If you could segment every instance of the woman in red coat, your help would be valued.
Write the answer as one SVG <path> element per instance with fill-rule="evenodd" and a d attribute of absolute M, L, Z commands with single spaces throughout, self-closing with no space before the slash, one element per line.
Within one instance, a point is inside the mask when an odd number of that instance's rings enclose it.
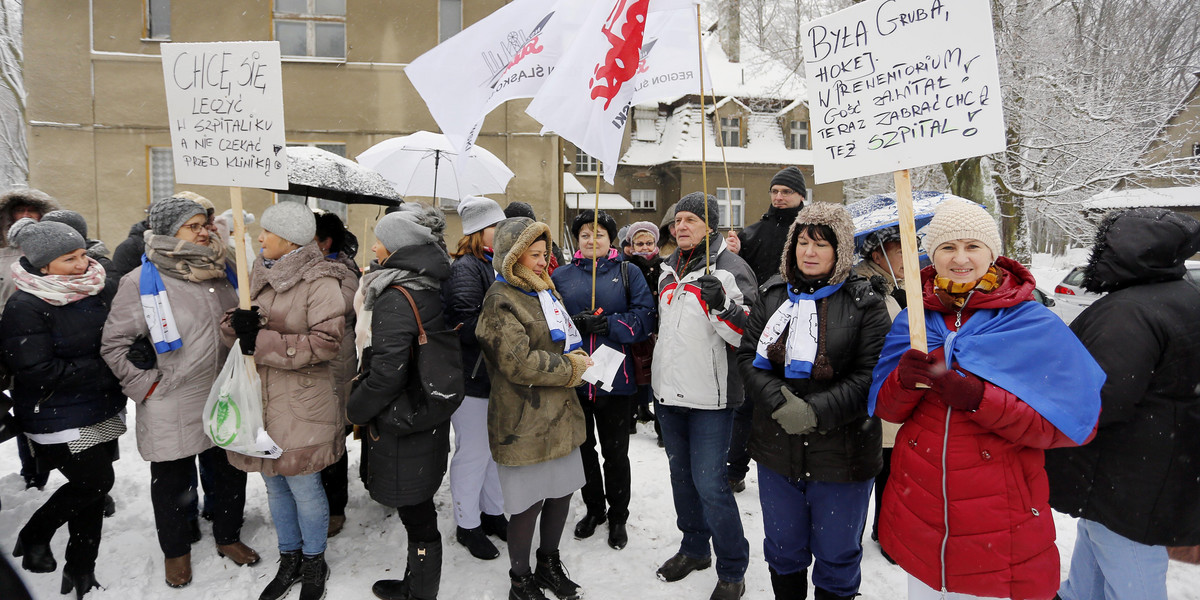
<path fill-rule="evenodd" d="M 1093 432 L 1099 410 L 1099 390 L 1105 375 L 1059 317 L 1031 299 L 1035 280 L 1024 266 L 997 253 L 1002 244 L 995 222 L 983 208 L 971 203 L 954 201 L 942 204 L 926 229 L 923 246 L 934 262 L 920 273 L 930 353 L 909 347 L 907 310 L 897 318 L 875 370 L 870 399 L 874 415 L 901 424 L 892 457 L 892 474 L 883 497 L 879 534 L 881 546 L 909 575 L 909 597 L 1049 599 L 1057 592 L 1060 572 L 1043 458 L 1043 449 L 1084 443 Z"/>

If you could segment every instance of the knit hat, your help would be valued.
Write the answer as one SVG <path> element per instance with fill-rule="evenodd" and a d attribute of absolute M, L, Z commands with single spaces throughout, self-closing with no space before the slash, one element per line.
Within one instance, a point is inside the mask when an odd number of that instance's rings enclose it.
<path fill-rule="evenodd" d="M 572 221 L 570 227 L 570 231 L 573 238 L 578 239 L 581 228 L 585 225 L 591 225 L 595 219 L 600 227 L 602 227 L 607 231 L 611 245 L 616 246 L 619 244 L 618 237 L 618 229 L 615 220 L 604 211 L 600 211 L 597 217 L 592 209 L 585 209 L 580 211 Z"/>
<path fill-rule="evenodd" d="M 991 251 L 993 260 L 1001 255 L 1002 243 L 996 222 L 988 211 L 975 203 L 962 200 L 951 199 L 938 206 L 932 219 L 925 227 L 922 242 L 922 249 L 932 258 L 935 249 L 946 241 L 962 239 L 972 239 L 979 240 Z"/>
<path fill-rule="evenodd" d="M 393 253 L 402 248 L 434 243 L 438 240 L 429 228 L 417 222 L 417 215 L 413 212 L 394 212 L 383 217 L 374 228 L 376 238 L 382 243 L 389 253 Z"/>
<path fill-rule="evenodd" d="M 512 201 L 504 209 L 505 218 L 526 217 L 537 221 L 536 216 L 531 205 L 525 202 L 517 201 Z"/>
<path fill-rule="evenodd" d="M 80 213 L 71 210 L 61 209 L 45 213 L 40 221 L 44 222 L 49 221 L 63 223 L 69 225 L 81 235 L 86 241 L 88 226 L 86 220 Z"/>
<path fill-rule="evenodd" d="M 675 214 L 682 212 L 689 212 L 698 216 L 701 220 L 705 220 L 705 195 L 701 192 L 693 192 L 680 199 L 676 206 Z M 715 196 L 708 194 L 707 199 L 708 225 L 715 229 L 715 225 L 719 222 L 719 206 Z"/>
<path fill-rule="evenodd" d="M 431 205 L 418 202 L 408 202 L 400 205 L 394 213 L 400 213 L 410 220 L 429 229 L 431 233 L 439 243 L 443 242 L 446 224 L 444 214 L 442 210 Z"/>
<path fill-rule="evenodd" d="M 654 240 L 654 245 L 657 246 L 660 238 L 660 233 L 659 228 L 652 223 L 647 221 L 640 221 L 631 224 L 625 238 L 631 245 L 638 233 L 643 232 L 651 234 Z"/>
<path fill-rule="evenodd" d="M 880 249 L 888 242 L 900 242 L 899 226 L 889 226 L 872 232 L 864 236 L 861 245 L 861 256 L 865 259 L 869 259 L 871 255 L 876 249 Z"/>
<path fill-rule="evenodd" d="M 165 198 L 155 202 L 151 205 L 147 219 L 148 225 L 155 235 L 174 236 L 178 231 L 188 220 L 197 215 L 207 215 L 206 211 L 199 203 L 187 198 L 175 196 L 169 198 Z"/>
<path fill-rule="evenodd" d="M 173 195 L 173 197 L 190 199 L 201 205 L 202 209 L 203 207 L 209 216 L 215 214 L 215 205 L 207 198 L 199 194 L 189 191 L 180 191 Z"/>
<path fill-rule="evenodd" d="M 504 211 L 497 202 L 486 197 L 474 196 L 467 196 L 458 203 L 457 211 L 461 218 L 464 235 L 469 235 L 494 225 L 507 218 Z"/>
<path fill-rule="evenodd" d="M 61 256 L 86 247 L 85 239 L 71 226 L 61 222 L 39 222 L 29 218 L 22 218 L 11 226 L 8 236 L 10 245 L 20 248 L 31 265 L 38 269 L 45 267 L 51 262 Z"/>
<path fill-rule="evenodd" d="M 790 166 L 774 174 L 770 186 L 783 185 L 788 187 L 807 199 L 807 193 L 805 179 L 803 174 L 796 166 Z"/>
<path fill-rule="evenodd" d="M 269 207 L 261 215 L 260 222 L 263 229 L 299 246 L 306 245 L 314 240 L 316 232 L 316 226 L 315 217 L 311 209 L 303 203 L 290 201 L 283 201 Z"/>

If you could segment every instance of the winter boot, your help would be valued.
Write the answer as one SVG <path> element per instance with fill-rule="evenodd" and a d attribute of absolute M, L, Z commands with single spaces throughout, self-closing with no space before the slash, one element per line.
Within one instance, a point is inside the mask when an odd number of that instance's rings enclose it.
<path fill-rule="evenodd" d="M 515 575 L 511 570 L 509 571 L 511 584 L 508 600 L 547 600 L 535 578 L 531 571 L 519 576 Z"/>
<path fill-rule="evenodd" d="M 94 571 L 79 572 L 67 565 L 63 570 L 62 584 L 60 590 L 60 594 L 69 594 L 74 588 L 77 600 L 81 600 L 91 589 L 101 587 L 95 578 Z"/>
<path fill-rule="evenodd" d="M 806 569 L 791 574 L 781 575 L 772 568 L 769 568 L 771 583 L 775 600 L 805 600 L 807 596 L 808 573 Z"/>
<path fill-rule="evenodd" d="M 539 548 L 536 552 L 536 560 L 535 579 L 541 587 L 550 590 L 559 600 L 576 600 L 578 596 L 579 585 L 570 579 L 561 561 L 559 551 L 544 552 Z"/>
<path fill-rule="evenodd" d="M 481 526 L 485 534 L 494 536 L 503 541 L 507 542 L 508 521 L 504 514 L 492 515 L 481 513 Z"/>
<path fill-rule="evenodd" d="M 13 557 L 22 557 L 22 566 L 25 570 L 36 573 L 48 573 L 57 570 L 57 563 L 48 542 L 44 543 L 30 543 L 19 533 L 12 553 Z"/>
<path fill-rule="evenodd" d="M 300 600 L 322 600 L 326 593 L 326 581 L 330 575 L 328 567 L 324 559 L 324 553 L 311 556 L 303 556 L 300 565 L 300 579 L 301 585 Z"/>
<path fill-rule="evenodd" d="M 432 542 L 408 543 L 408 561 L 405 580 L 409 590 L 409 597 L 413 600 L 436 600 L 439 590 L 442 565 L 442 546 L 440 540 Z"/>
<path fill-rule="evenodd" d="M 280 553 L 279 567 L 276 575 L 259 596 L 259 600 L 278 600 L 286 595 L 289 590 L 300 578 L 301 551 L 285 552 Z"/>
<path fill-rule="evenodd" d="M 476 528 L 468 529 L 459 526 L 456 530 L 456 541 L 461 545 L 466 547 L 472 556 L 481 560 L 491 560 L 499 557 L 500 553 L 493 543 L 488 539 L 486 534 L 482 525 Z"/>
<path fill-rule="evenodd" d="M 852 594 L 844 596 L 838 595 L 818 587 L 814 586 L 814 600 L 852 600 L 860 594 Z"/>
<path fill-rule="evenodd" d="M 731 582 L 719 580 L 710 596 L 710 600 L 738 600 L 745 594 L 745 586 L 744 581 Z"/>

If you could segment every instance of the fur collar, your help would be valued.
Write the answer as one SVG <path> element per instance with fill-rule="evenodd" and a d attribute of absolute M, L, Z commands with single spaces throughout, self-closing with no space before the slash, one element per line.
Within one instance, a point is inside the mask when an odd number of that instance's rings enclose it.
<path fill-rule="evenodd" d="M 286 255 L 276 262 L 272 268 L 267 268 L 261 258 L 254 261 L 251 276 L 250 292 L 252 297 L 257 297 L 268 285 L 278 293 L 285 293 L 302 281 L 313 281 L 323 277 L 332 277 L 341 282 L 340 275 L 347 267 L 332 261 L 327 261 L 315 242 L 311 242 L 292 254 Z"/>

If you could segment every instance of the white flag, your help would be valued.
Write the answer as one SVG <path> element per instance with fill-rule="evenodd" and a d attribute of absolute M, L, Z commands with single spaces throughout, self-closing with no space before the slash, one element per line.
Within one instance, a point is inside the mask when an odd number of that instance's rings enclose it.
<path fill-rule="evenodd" d="M 550 75 L 590 5 L 589 0 L 515 0 L 420 56 L 406 67 L 405 72 L 441 129 L 454 147 L 464 152 L 473 144 L 484 118 L 491 110 L 510 99 L 532 97 Z"/>
<path fill-rule="evenodd" d="M 650 70 L 647 52 L 669 54 L 682 61 L 685 51 L 667 52 L 668 47 L 691 43 L 692 58 L 677 65 L 663 63 L 660 72 L 669 79 L 672 72 L 694 70 L 699 58 L 695 34 L 677 39 L 658 37 L 651 48 L 644 45 L 648 33 L 659 31 L 676 12 L 686 12 L 695 28 L 696 0 L 607 0 L 596 4 L 584 22 L 570 47 L 527 109 L 527 113 L 543 124 L 543 131 L 552 130 L 604 163 L 604 179 L 613 184 L 624 129 L 635 94 L 639 72 Z M 652 100 L 648 90 L 642 101 Z M 693 89 L 699 92 L 698 78 Z"/>

